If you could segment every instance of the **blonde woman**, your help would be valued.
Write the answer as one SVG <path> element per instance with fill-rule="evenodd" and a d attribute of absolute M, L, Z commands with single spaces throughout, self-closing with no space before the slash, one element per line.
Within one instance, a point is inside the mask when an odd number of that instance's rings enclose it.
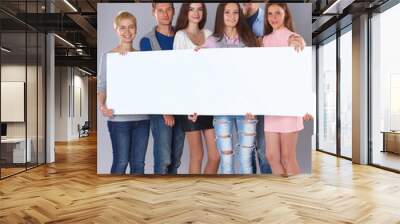
<path fill-rule="evenodd" d="M 102 115 L 108 118 L 107 123 L 112 145 L 113 157 L 111 170 L 111 174 L 125 174 L 128 163 L 130 164 L 130 174 L 144 174 L 144 169 L 145 157 L 147 149 L 149 134 L 150 123 L 147 115 L 114 115 L 112 108 L 108 108 L 106 102 L 106 88 L 107 84 L 106 61 L 106 54 L 104 54 L 101 59 L 101 67 L 98 76 L 98 103 Z M 110 51 L 113 52 L 132 52 L 137 51 L 132 47 L 132 43 L 136 36 L 136 20 L 135 16 L 128 12 L 119 12 L 114 21 L 114 28 L 119 38 L 119 44 Z"/>

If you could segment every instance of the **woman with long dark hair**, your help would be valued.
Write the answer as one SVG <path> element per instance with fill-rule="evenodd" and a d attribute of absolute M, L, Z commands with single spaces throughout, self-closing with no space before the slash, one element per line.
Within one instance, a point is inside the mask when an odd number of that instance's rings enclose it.
<path fill-rule="evenodd" d="M 246 114 L 246 116 L 214 116 L 214 125 L 216 136 L 217 147 L 221 157 L 221 168 L 222 174 L 234 174 L 234 150 L 232 138 L 233 132 L 233 128 L 236 122 L 239 143 L 238 146 L 238 152 L 240 160 L 240 173 L 247 174 L 251 174 L 253 170 L 252 167 L 252 152 L 255 147 L 256 127 L 257 121 L 254 116 L 250 114 Z M 218 6 L 216 15 L 215 28 L 213 35 L 208 38 L 204 47 L 207 48 L 231 48 L 256 47 L 257 45 L 256 39 L 250 28 L 249 28 L 240 6 L 238 3 L 220 3 Z"/>
<path fill-rule="evenodd" d="M 200 174 L 202 171 L 202 165 L 204 150 L 202 140 L 202 134 L 204 136 L 207 147 L 207 163 L 204 170 L 204 174 L 217 174 L 219 163 L 219 156 L 215 142 L 215 134 L 212 121 L 214 117 L 210 116 L 198 116 L 195 114 L 187 116 L 179 116 L 183 128 L 186 134 L 189 145 L 189 174 Z M 204 3 L 183 3 L 181 7 L 175 28 L 176 33 L 175 36 L 173 48 L 176 49 L 193 49 L 204 44 L 208 37 L 212 34 L 210 30 L 204 29 L 207 17 L 207 11 Z"/>
<path fill-rule="evenodd" d="M 251 30 L 248 25 L 239 3 L 220 3 L 217 8 L 216 17 L 213 35 L 208 39 L 204 47 L 208 48 L 217 47 L 257 47 L 257 43 L 256 38 Z"/>

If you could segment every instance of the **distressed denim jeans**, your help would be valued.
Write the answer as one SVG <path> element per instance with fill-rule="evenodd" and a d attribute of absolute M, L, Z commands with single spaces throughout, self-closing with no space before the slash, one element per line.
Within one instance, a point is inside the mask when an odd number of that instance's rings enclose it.
<path fill-rule="evenodd" d="M 234 163 L 235 149 L 233 146 L 233 129 L 235 125 L 238 136 L 238 143 L 236 149 L 239 157 L 240 165 L 240 174 L 252 174 L 253 170 L 252 163 L 252 153 L 255 148 L 256 128 L 257 120 L 248 120 L 243 116 L 214 116 L 214 125 L 216 136 L 216 141 L 217 147 L 221 157 L 221 168 L 222 174 L 234 174 Z"/>

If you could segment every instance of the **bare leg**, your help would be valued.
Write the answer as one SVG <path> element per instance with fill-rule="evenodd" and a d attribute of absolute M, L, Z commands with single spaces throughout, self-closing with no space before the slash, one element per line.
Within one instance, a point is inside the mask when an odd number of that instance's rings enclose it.
<path fill-rule="evenodd" d="M 204 172 L 206 174 L 217 174 L 219 166 L 220 158 L 220 157 L 215 141 L 215 134 L 214 129 L 208 129 L 203 132 L 205 137 L 207 148 L 208 159 L 207 162 Z"/>
<path fill-rule="evenodd" d="M 281 162 L 287 175 L 293 175 L 298 174 L 300 173 L 300 169 L 297 160 L 296 153 L 296 149 L 298 136 L 298 132 L 294 132 L 290 133 L 281 133 L 281 138 L 280 136 L 281 142 Z"/>
<path fill-rule="evenodd" d="M 203 146 L 202 142 L 201 131 L 193 131 L 189 132 L 186 132 L 187 140 L 188 138 L 189 150 L 189 155 L 190 159 L 189 164 L 189 174 L 199 174 L 201 173 L 201 169 L 203 157 Z"/>
<path fill-rule="evenodd" d="M 272 174 L 276 175 L 280 175 L 285 173 L 284 169 L 281 163 L 280 146 L 280 135 L 279 133 L 265 132 L 266 144 L 266 157 L 270 165 L 272 170 Z"/>

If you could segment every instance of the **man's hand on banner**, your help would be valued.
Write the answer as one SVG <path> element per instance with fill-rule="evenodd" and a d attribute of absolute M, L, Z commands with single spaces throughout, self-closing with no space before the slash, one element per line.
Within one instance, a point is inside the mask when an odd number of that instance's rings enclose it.
<path fill-rule="evenodd" d="M 196 122 L 198 117 L 197 113 L 195 113 L 191 115 L 188 115 L 188 119 L 194 123 Z"/>
<path fill-rule="evenodd" d="M 246 113 L 246 119 L 249 120 L 255 120 L 255 115 L 253 115 L 250 113 Z"/>
<path fill-rule="evenodd" d="M 175 123 L 175 120 L 173 115 L 163 115 L 164 121 L 167 126 L 173 127 Z"/>

